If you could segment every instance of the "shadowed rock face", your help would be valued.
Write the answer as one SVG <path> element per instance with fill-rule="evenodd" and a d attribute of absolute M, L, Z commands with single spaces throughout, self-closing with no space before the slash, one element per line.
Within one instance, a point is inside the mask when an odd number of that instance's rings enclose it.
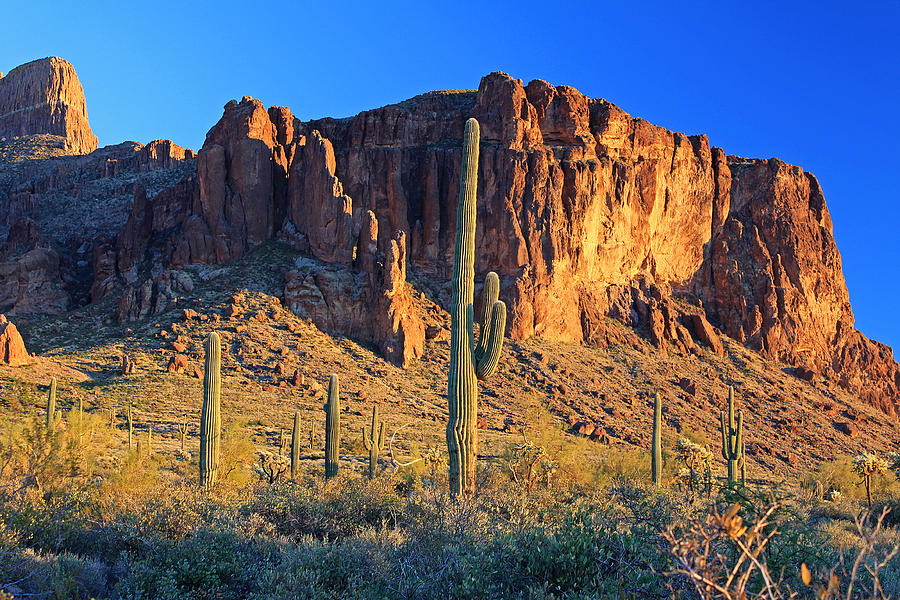
<path fill-rule="evenodd" d="M 778 160 L 746 160 L 711 147 L 705 136 L 688 136 L 651 125 L 600 99 L 589 99 L 573 88 L 534 81 L 527 85 L 502 73 L 491 73 L 475 91 L 434 92 L 348 118 L 299 122 L 284 108 L 268 109 L 252 98 L 230 103 L 200 153 L 196 183 L 146 202 L 149 222 L 165 221 L 157 212 L 178 216 L 179 228 L 167 231 L 171 263 L 230 261 L 262 241 L 275 236 L 329 263 L 352 270 L 369 286 L 365 302 L 350 303 L 374 319 L 386 310 L 384 298 L 402 298 L 404 268 L 379 266 L 408 260 L 422 275 L 444 282 L 451 271 L 463 128 L 467 117 L 478 118 L 483 140 L 479 169 L 476 271 L 498 271 L 509 311 L 508 334 L 516 339 L 534 336 L 571 341 L 600 341 L 609 335 L 601 322 L 608 317 L 648 328 L 654 345 L 696 352 L 695 341 L 719 351 L 717 333 L 709 323 L 765 355 L 830 377 L 892 415 L 900 402 L 900 373 L 889 349 L 853 330 L 853 317 L 823 194 L 814 176 Z M 358 285 L 339 286 L 334 274 L 293 278 L 288 287 L 298 311 L 325 315 L 324 307 L 337 306 L 342 288 L 360 294 Z M 398 355 L 396 326 L 392 343 L 378 343 Z M 336 316 L 321 317 L 326 329 Z M 375 325 L 372 336 L 390 329 Z M 396 325 L 398 310 L 387 306 Z M 672 293 L 688 302 L 673 302 Z M 138 246 L 120 238 L 119 245 Z"/>
<path fill-rule="evenodd" d="M 98 139 L 92 132 L 89 125 L 83 89 L 72 65 L 59 57 L 50 57 L 27 63 L 15 68 L 0 79 L 0 138 L 38 134 L 50 134 L 65 137 L 69 151 L 78 154 L 85 154 L 98 149 Z"/>

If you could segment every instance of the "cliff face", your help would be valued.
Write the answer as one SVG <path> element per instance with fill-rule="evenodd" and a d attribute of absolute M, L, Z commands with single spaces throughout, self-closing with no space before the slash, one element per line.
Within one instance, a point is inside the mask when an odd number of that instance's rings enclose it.
<path fill-rule="evenodd" d="M 145 247 L 153 236 L 165 236 L 169 264 L 229 261 L 265 239 L 277 237 L 354 276 L 338 286 L 336 276 L 289 275 L 286 299 L 297 312 L 314 315 L 359 293 L 354 280 L 368 285 L 358 321 L 373 321 L 386 311 L 409 318 L 394 325 L 392 348 L 418 338 L 401 331 L 422 329 L 400 282 L 386 257 L 404 257 L 439 287 L 451 270 L 463 126 L 470 115 L 481 122 L 476 271 L 498 271 L 509 310 L 508 334 L 518 339 L 536 335 L 558 340 L 604 342 L 607 316 L 647 330 L 656 346 L 682 352 L 697 351 L 694 342 L 720 348 L 707 318 L 728 335 L 768 356 L 839 380 L 844 386 L 892 415 L 900 401 L 900 373 L 889 349 L 854 331 L 852 313 L 824 197 L 815 177 L 778 160 L 745 160 L 710 147 L 706 137 L 674 133 L 632 117 L 604 100 L 587 98 L 573 88 L 536 81 L 526 85 L 500 72 L 484 77 L 477 92 L 435 92 L 349 118 L 299 122 L 284 108 L 265 109 L 253 99 L 230 103 L 200 153 L 196 181 L 183 182 L 181 192 L 149 200 L 132 221 L 166 222 L 166 227 L 127 228 L 120 237 L 119 247 Z M 340 316 L 321 319 L 324 329 L 339 329 Z M 402 311 L 375 298 L 398 298 Z M 129 239 L 133 231 L 143 231 L 144 243 Z M 177 214 L 178 229 L 162 217 Z M 369 327 L 373 339 L 379 339 L 381 327 Z"/>
<path fill-rule="evenodd" d="M 59 57 L 50 57 L 27 63 L 15 68 L 0 79 L 0 138 L 38 134 L 50 134 L 65 137 L 69 151 L 78 154 L 86 154 L 97 149 L 98 139 L 92 132 L 89 125 L 83 89 L 72 65 Z"/>

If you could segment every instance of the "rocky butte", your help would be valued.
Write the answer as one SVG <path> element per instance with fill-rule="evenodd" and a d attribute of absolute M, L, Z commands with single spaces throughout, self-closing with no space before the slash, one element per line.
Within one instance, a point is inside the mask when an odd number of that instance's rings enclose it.
<path fill-rule="evenodd" d="M 889 348 L 857 332 L 823 191 L 814 175 L 777 159 L 759 160 L 729 156 L 702 135 L 689 136 L 652 125 L 601 99 L 590 99 L 573 88 L 537 80 L 527 83 L 496 71 L 482 78 L 477 91 L 435 91 L 344 119 L 298 120 L 286 107 L 267 107 L 249 96 L 226 104 L 222 118 L 210 131 L 192 169 L 176 183 L 155 191 L 134 184 L 133 201 L 118 234 L 91 244 L 93 255 L 90 300 L 119 297 L 117 316 L 121 323 L 158 312 L 189 286 L 177 270 L 187 264 L 230 262 L 270 239 L 286 243 L 309 256 L 285 267 L 284 304 L 328 332 L 372 342 L 393 362 L 407 366 L 421 354 L 425 332 L 434 329 L 435 315 L 448 305 L 464 120 L 475 116 L 481 124 L 476 261 L 479 281 L 489 269 L 498 272 L 508 310 L 507 335 L 519 339 L 533 336 L 605 346 L 622 342 L 623 323 L 645 336 L 662 352 L 724 352 L 719 336 L 725 334 L 766 357 L 792 365 L 799 377 L 829 377 L 862 399 L 895 417 L 900 401 L 900 370 Z M 407 281 L 408 274 L 429 288 L 428 298 Z"/>
<path fill-rule="evenodd" d="M 24 64 L 13 69 L 3 77 L 0 73 L 0 138 L 18 137 L 36 134 L 49 134 L 64 137 L 69 150 L 78 154 L 85 154 L 98 149 L 98 139 L 91 131 L 88 120 L 85 97 L 81 84 L 73 67 L 69 62 L 57 57 L 49 57 Z"/>

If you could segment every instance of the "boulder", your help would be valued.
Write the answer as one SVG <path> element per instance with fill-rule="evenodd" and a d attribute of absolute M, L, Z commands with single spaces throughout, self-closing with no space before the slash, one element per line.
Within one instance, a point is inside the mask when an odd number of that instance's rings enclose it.
<path fill-rule="evenodd" d="M 7 319 L 5 315 L 0 314 L 0 364 L 11 366 L 21 366 L 29 363 L 30 359 L 22 338 L 14 324 Z"/>
<path fill-rule="evenodd" d="M 688 318 L 692 328 L 694 338 L 709 348 L 716 354 L 720 356 L 724 355 L 724 347 L 719 337 L 705 316 L 701 314 L 691 314 Z"/>
<path fill-rule="evenodd" d="M 189 363 L 187 356 L 183 354 L 174 354 L 169 359 L 166 370 L 171 373 L 184 373 L 188 369 Z"/>

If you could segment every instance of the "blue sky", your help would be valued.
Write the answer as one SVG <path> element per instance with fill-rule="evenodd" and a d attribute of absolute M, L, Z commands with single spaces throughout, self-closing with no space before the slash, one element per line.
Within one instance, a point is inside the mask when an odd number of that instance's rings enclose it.
<path fill-rule="evenodd" d="M 353 114 L 433 89 L 476 88 L 482 75 L 500 69 L 526 81 L 536 78 L 573 86 L 592 97 L 605 97 L 630 113 L 673 130 L 705 134 L 728 153 L 751 157 L 777 157 L 816 173 L 823 187 L 832 217 L 858 327 L 869 336 L 900 348 L 900 233 L 900 158 L 895 146 L 900 135 L 900 5 L 899 1 L 842 3 L 820 2 L 687 3 L 683 2 L 435 2 L 150 2 L 49 2 L 6 2 L 0 11 L 0 72 L 36 58 L 58 54 L 74 64 L 86 91 L 91 126 L 102 144 L 168 138 L 197 150 L 229 99 L 251 94 L 268 105 L 287 105 L 302 119 Z"/>

